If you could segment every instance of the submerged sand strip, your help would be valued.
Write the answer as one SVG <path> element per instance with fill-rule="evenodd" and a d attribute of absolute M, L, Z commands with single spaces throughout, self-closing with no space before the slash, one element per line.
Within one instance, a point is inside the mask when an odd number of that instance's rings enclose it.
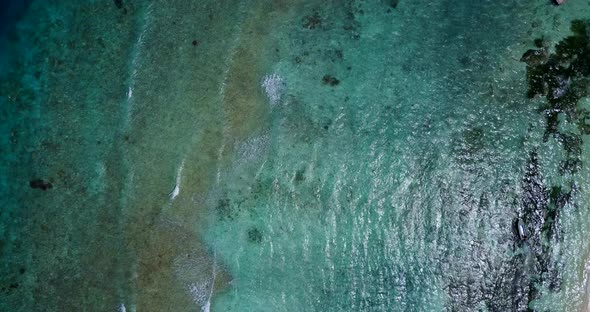
<path fill-rule="evenodd" d="M 278 11 L 274 1 L 259 1 L 253 5 L 231 6 L 212 1 L 205 3 L 178 0 L 166 7 L 154 6 L 152 29 L 144 39 L 146 49 L 134 82 L 133 96 L 134 104 L 128 136 L 129 162 L 134 168 L 133 180 L 126 209 L 129 213 L 126 231 L 129 244 L 137 259 L 137 268 L 135 286 L 138 290 L 135 305 L 138 311 L 160 311 L 195 306 L 194 290 L 211 278 L 211 271 L 205 270 L 191 282 L 178 278 L 176 263 L 184 257 L 204 259 L 205 267 L 219 261 L 212 259 L 213 252 L 200 241 L 199 234 L 212 212 L 204 200 L 214 186 L 217 169 L 230 163 L 234 150 L 234 142 L 245 139 L 263 128 L 268 117 L 269 109 L 260 87 L 260 80 L 273 62 L 267 51 L 273 51 L 269 33 L 273 22 L 280 18 L 285 6 Z M 224 289 L 230 278 L 219 262 L 213 289 Z M 174 201 L 169 200 L 172 188 Z M 183 186 L 175 192 L 181 181 Z M 272 13 L 275 18 L 267 18 Z M 182 162 L 182 170 L 177 169 Z"/>

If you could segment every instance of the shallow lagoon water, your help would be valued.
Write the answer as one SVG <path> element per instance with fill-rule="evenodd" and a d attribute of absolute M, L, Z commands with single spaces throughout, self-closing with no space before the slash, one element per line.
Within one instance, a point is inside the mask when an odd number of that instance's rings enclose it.
<path fill-rule="evenodd" d="M 1 142 L 0 311 L 436 311 L 584 311 L 588 309 L 589 210 L 586 136 L 575 146 L 559 136 L 546 136 L 548 119 L 541 109 L 548 100 L 542 96 L 527 98 L 527 68 L 521 57 L 541 37 L 549 50 L 571 33 L 570 21 L 588 17 L 589 4 L 572 0 L 559 8 L 543 1 L 192 1 L 61 1 L 58 5 L 34 0 L 6 35 L 8 62 L 0 83 Z M 573 147 L 582 163 L 577 171 L 563 169 Z M 559 132 L 575 134 L 576 122 L 561 116 Z M 530 236 L 523 241 L 515 230 L 520 218 Z M 588 110 L 589 101 L 583 96 L 576 107 Z M 543 218 L 555 207 L 561 207 L 551 220 Z M 536 227 L 538 216 L 551 227 Z"/>

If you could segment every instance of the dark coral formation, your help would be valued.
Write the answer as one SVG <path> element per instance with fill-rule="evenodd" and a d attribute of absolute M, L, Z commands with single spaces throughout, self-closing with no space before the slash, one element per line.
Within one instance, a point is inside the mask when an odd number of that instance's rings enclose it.
<path fill-rule="evenodd" d="M 549 54 L 546 49 L 528 50 L 520 60 L 527 63 L 528 97 L 542 96 L 546 98 L 547 102 L 545 106 L 541 108 L 546 117 L 547 121 L 545 136 L 545 141 L 552 135 L 558 139 L 565 134 L 559 134 L 559 116 L 563 115 L 569 121 L 577 124 L 581 134 L 590 134 L 590 128 L 585 122 L 589 114 L 587 110 L 578 107 L 578 101 L 588 95 L 588 91 L 590 71 L 590 49 L 589 45 L 590 39 L 588 31 L 589 21 L 576 20 L 572 22 L 571 30 L 573 34 L 565 38 L 556 45 L 554 53 Z M 577 134 L 567 134 L 571 136 Z"/>
<path fill-rule="evenodd" d="M 262 233 L 258 228 L 254 227 L 254 228 L 249 229 L 247 233 L 248 237 L 248 241 L 254 243 L 258 243 L 262 242 L 263 237 Z"/>
<path fill-rule="evenodd" d="M 578 105 L 581 99 L 588 96 L 590 69 L 590 20 L 574 20 L 571 25 L 572 34 L 556 44 L 554 53 L 549 53 L 542 38 L 536 39 L 535 44 L 539 49 L 526 51 L 520 60 L 527 64 L 528 98 L 540 96 L 546 98 L 540 110 L 546 118 L 546 125 L 543 141 L 547 142 L 551 137 L 560 144 L 566 157 L 559 166 L 560 175 L 572 175 L 579 171 L 583 165 L 581 157 L 583 144 L 582 135 L 590 134 L 590 126 L 587 122 L 590 116 L 590 111 Z M 531 250 L 534 272 L 521 282 L 526 281 L 527 302 L 538 298 L 538 286 L 545 285 L 551 291 L 559 291 L 561 282 L 557 264 L 550 260 L 554 257 L 553 245 L 560 241 L 562 234 L 559 225 L 559 217 L 562 210 L 571 200 L 576 189 L 575 183 L 570 178 L 569 185 L 546 187 L 540 172 L 537 152 L 531 152 L 523 182 L 522 209 L 518 215 L 524 222 L 528 235 L 526 241 Z M 574 126 L 565 130 L 559 127 L 563 120 Z M 515 240 L 520 240 L 519 235 L 515 234 Z M 525 242 L 519 241 L 519 245 Z"/>
<path fill-rule="evenodd" d="M 340 82 L 340 80 L 335 77 L 331 75 L 324 75 L 322 79 L 322 83 L 326 85 L 335 86 L 337 86 Z"/>
<path fill-rule="evenodd" d="M 47 182 L 41 179 L 34 179 L 29 182 L 30 187 L 34 189 L 39 189 L 45 191 L 52 188 L 54 186 L 49 182 Z"/>
<path fill-rule="evenodd" d="M 560 186 L 554 186 L 548 189 L 544 184 L 544 180 L 540 172 L 537 152 L 533 151 L 530 155 L 523 183 L 522 208 L 521 214 L 528 234 L 526 241 L 530 249 L 531 255 L 533 274 L 529 274 L 522 287 L 526 287 L 527 298 L 529 302 L 537 298 L 539 285 L 546 284 L 551 291 L 558 291 L 561 285 L 561 279 L 555 263 L 551 261 L 554 255 L 553 245 L 560 240 L 562 234 L 559 225 L 559 216 L 564 207 L 569 203 L 575 189 L 575 185 L 569 185 L 569 191 Z M 515 233 L 515 238 L 520 239 Z M 519 245 L 524 242 L 520 241 Z"/>
<path fill-rule="evenodd" d="M 321 27 L 322 23 L 322 19 L 318 12 L 314 12 L 313 14 L 308 16 L 304 18 L 303 23 L 303 27 L 309 29 L 315 29 Z"/>

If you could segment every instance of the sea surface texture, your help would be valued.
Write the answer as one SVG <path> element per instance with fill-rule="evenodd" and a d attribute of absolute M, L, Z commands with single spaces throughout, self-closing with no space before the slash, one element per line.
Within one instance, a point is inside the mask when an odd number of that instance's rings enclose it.
<path fill-rule="evenodd" d="M 558 7 L 547 0 L 49 0 L 2 2 L 0 19 L 0 312 L 49 311 L 273 311 L 590 311 L 590 147 L 584 143 L 590 141 L 590 2 L 569 0 Z"/>

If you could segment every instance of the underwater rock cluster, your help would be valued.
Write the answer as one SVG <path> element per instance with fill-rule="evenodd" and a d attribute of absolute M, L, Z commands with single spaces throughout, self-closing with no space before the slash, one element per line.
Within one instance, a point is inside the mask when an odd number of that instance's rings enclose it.
<path fill-rule="evenodd" d="M 527 50 L 520 59 L 527 64 L 528 98 L 540 96 L 546 98 L 539 110 L 546 118 L 546 126 L 542 142 L 546 142 L 552 138 L 562 146 L 566 158 L 560 163 L 559 174 L 570 177 L 568 185 L 545 187 L 540 171 L 537 151 L 531 152 L 523 182 L 523 190 L 521 210 L 515 224 L 524 221 L 528 237 L 524 240 L 515 232 L 516 240 L 520 240 L 519 244 L 526 243 L 530 249 L 533 264 L 532 273 L 528 279 L 528 302 L 538 298 L 538 287 L 543 284 L 551 291 L 558 291 L 561 286 L 557 264 L 552 261 L 554 251 L 552 246 L 559 242 L 562 235 L 559 225 L 559 213 L 570 201 L 576 189 L 572 176 L 582 168 L 582 136 L 590 133 L 590 124 L 586 123 L 590 116 L 590 111 L 580 106 L 579 101 L 588 95 L 590 68 L 590 20 L 574 20 L 571 25 L 572 34 L 556 44 L 554 52 L 550 53 L 548 48 L 543 46 L 542 39 L 535 40 L 535 45 L 542 48 Z M 560 126 L 564 122 L 572 127 Z"/>
<path fill-rule="evenodd" d="M 546 48 L 535 50 L 527 50 L 520 60 L 527 63 L 528 97 L 542 96 L 546 98 L 546 105 L 540 109 L 546 117 L 547 123 L 544 139 L 545 142 L 552 134 L 564 147 L 569 153 L 579 151 L 575 146 L 580 140 L 579 134 L 590 134 L 590 125 L 586 124 L 586 120 L 590 115 L 590 111 L 577 106 L 578 101 L 588 95 L 590 68 L 590 49 L 588 45 L 590 40 L 588 32 L 590 21 L 574 20 L 571 27 L 573 35 L 566 37 L 556 45 L 554 53 L 549 54 Z M 579 133 L 563 133 L 559 131 L 560 115 L 578 126 Z"/>

